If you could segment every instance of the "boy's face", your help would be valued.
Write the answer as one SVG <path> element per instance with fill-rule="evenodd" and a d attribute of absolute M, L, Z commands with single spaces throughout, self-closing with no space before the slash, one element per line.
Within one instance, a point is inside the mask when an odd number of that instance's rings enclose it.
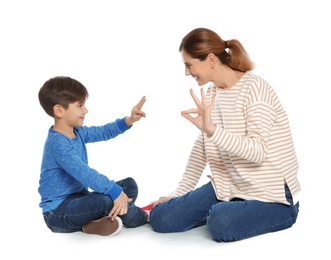
<path fill-rule="evenodd" d="M 82 102 L 78 101 L 77 102 L 69 104 L 69 106 L 68 108 L 64 110 L 62 119 L 66 122 L 68 126 L 73 127 L 81 126 L 84 124 L 84 120 L 85 116 L 88 111 L 85 105 L 85 101 Z"/>

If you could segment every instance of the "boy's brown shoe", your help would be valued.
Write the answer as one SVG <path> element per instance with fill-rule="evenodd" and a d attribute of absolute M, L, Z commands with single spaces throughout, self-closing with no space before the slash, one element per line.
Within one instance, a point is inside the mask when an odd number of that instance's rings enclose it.
<path fill-rule="evenodd" d="M 110 216 L 106 216 L 97 220 L 89 222 L 89 223 L 83 225 L 82 230 L 84 233 L 89 234 L 94 234 L 104 236 L 113 236 L 115 235 L 121 230 L 122 226 L 122 220 L 118 217 L 116 217 L 114 221 L 112 221 Z"/>

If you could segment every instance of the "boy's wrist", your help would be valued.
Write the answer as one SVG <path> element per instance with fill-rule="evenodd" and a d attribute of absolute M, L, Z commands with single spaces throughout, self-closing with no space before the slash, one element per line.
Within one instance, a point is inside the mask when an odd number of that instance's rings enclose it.
<path fill-rule="evenodd" d="M 128 115 L 125 119 L 126 124 L 129 126 L 130 126 L 134 123 L 131 117 L 129 116 Z"/>

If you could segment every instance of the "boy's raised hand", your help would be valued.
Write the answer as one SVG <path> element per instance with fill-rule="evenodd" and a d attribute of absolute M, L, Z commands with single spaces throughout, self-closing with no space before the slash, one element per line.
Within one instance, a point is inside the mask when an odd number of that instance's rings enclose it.
<path fill-rule="evenodd" d="M 133 107 L 131 112 L 131 116 L 126 117 L 126 121 L 127 125 L 131 125 L 135 122 L 140 120 L 142 117 L 146 117 L 145 111 L 144 113 L 142 110 L 142 108 L 146 100 L 146 98 L 147 97 L 143 96 L 137 105 Z"/>

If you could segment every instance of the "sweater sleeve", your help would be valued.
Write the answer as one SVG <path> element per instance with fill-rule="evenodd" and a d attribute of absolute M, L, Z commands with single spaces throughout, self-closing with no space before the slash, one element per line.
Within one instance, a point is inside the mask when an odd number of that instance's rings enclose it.
<path fill-rule="evenodd" d="M 60 139 L 52 148 L 52 153 L 61 173 L 64 175 L 67 173 L 77 181 L 86 187 L 88 187 L 95 191 L 108 195 L 114 200 L 121 194 L 122 188 L 116 184 L 114 180 L 111 180 L 106 176 L 100 173 L 96 170 L 88 166 L 88 164 L 84 162 L 77 152 L 73 145 L 71 145 L 70 140 L 66 139 Z M 67 181 L 62 184 L 66 185 Z"/>
<path fill-rule="evenodd" d="M 251 162 L 259 164 L 265 159 L 268 153 L 268 142 L 271 129 L 276 119 L 277 114 L 272 104 L 272 94 L 269 90 L 268 85 L 262 82 L 258 83 L 251 90 L 247 98 L 246 121 L 246 135 L 242 136 L 228 131 L 219 125 L 217 125 L 214 133 L 209 140 L 221 149 L 227 151 L 229 154 L 234 155 Z"/>
<path fill-rule="evenodd" d="M 195 188 L 207 164 L 207 160 L 205 152 L 203 135 L 201 133 L 195 142 L 190 154 L 186 167 L 186 168 L 178 187 L 175 192 L 171 194 L 175 196 L 179 196 L 187 193 Z"/>
<path fill-rule="evenodd" d="M 110 139 L 114 138 L 123 133 L 132 127 L 132 125 L 128 126 L 125 121 L 125 116 L 124 118 L 118 119 L 117 119 L 113 122 L 100 126 L 94 126 L 86 127 L 88 126 L 83 126 L 77 129 L 77 130 L 81 132 L 84 137 L 84 142 L 87 143 L 97 142 L 102 141 L 106 141 Z"/>

